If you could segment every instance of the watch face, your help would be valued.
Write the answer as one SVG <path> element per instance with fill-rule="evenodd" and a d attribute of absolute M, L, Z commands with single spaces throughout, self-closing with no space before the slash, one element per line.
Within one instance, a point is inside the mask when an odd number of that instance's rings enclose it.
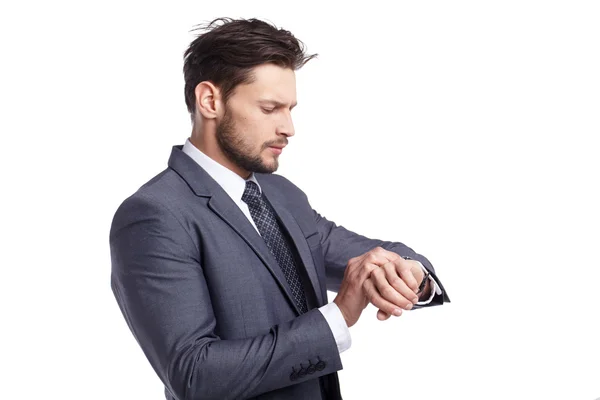
<path fill-rule="evenodd" d="M 430 274 L 427 272 L 423 278 L 423 279 L 418 289 L 418 291 L 417 293 L 421 292 L 425 287 Z"/>

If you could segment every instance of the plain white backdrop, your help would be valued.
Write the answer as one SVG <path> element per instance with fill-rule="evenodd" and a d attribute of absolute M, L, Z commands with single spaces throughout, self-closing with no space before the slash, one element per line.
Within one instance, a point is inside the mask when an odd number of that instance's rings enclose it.
<path fill-rule="evenodd" d="M 183 93 L 182 55 L 193 36 L 193 26 L 222 16 L 266 19 L 294 33 L 317 57 L 297 72 L 298 107 L 293 111 L 296 133 L 280 159 L 280 173 L 304 190 L 316 211 L 346 228 L 374 238 L 403 242 L 431 259 L 453 302 L 440 307 L 413 311 L 382 323 L 371 305 L 351 330 L 353 345 L 342 357 L 341 386 L 345 400 L 368 399 L 594 399 L 600 396 L 599 256 L 600 4 L 595 1 L 518 1 L 308 2 L 231 1 L 227 2 L 4 2 L 0 10 L 1 71 L 2 273 L 1 397 L 28 399 L 163 399 L 162 386 L 127 327 L 110 289 L 109 227 L 116 208 L 129 194 L 166 167 L 172 145 L 183 144 L 191 131 Z"/>

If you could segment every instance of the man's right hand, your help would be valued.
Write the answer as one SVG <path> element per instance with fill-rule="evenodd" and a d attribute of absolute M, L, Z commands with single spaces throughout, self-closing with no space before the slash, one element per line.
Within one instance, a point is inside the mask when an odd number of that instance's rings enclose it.
<path fill-rule="evenodd" d="M 361 255 L 350 259 L 345 270 L 344 277 L 337 295 L 334 301 L 344 317 L 349 328 L 358 321 L 362 312 L 370 302 L 387 314 L 398 316 L 402 315 L 402 307 L 409 310 L 418 299 L 416 295 L 403 295 L 391 286 L 385 288 L 391 293 L 385 293 L 385 298 L 377 290 L 373 290 L 373 284 L 369 279 L 373 271 L 394 260 L 399 256 L 395 253 L 385 250 L 379 246 Z M 385 299 L 394 299 L 393 303 Z"/>

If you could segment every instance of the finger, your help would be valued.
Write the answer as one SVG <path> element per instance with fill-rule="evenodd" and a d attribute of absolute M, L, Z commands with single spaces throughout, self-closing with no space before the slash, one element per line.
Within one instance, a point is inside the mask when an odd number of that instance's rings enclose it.
<path fill-rule="evenodd" d="M 412 271 L 413 266 L 411 261 L 402 259 L 395 261 L 396 270 L 404 282 L 410 289 L 415 294 L 418 290 L 419 284 Z"/>
<path fill-rule="evenodd" d="M 406 303 L 400 304 L 385 296 L 388 300 L 393 302 L 398 305 L 406 309 L 411 309 L 413 305 L 418 301 L 418 298 L 414 291 L 409 287 L 407 285 L 402 278 L 398 276 L 397 270 L 397 266 L 395 262 L 389 262 L 381 268 L 385 271 L 386 277 L 385 277 L 389 285 L 397 292 L 400 297 L 406 301 Z M 382 286 L 378 286 L 378 289 L 383 290 Z"/>
<path fill-rule="evenodd" d="M 374 271 L 379 269 L 380 268 L 377 264 L 368 262 L 365 262 L 362 266 L 357 272 L 357 281 L 361 286 L 364 281 L 370 277 L 373 272 Z"/>
<path fill-rule="evenodd" d="M 398 316 L 402 315 L 402 309 L 398 307 L 394 304 L 384 299 L 379 293 L 372 279 L 370 278 L 363 283 L 363 287 L 364 293 L 368 300 L 376 307 L 388 314 Z"/>
<path fill-rule="evenodd" d="M 381 310 L 378 310 L 377 314 L 377 318 L 382 321 L 389 319 L 391 316 L 392 315 L 388 314 Z"/>
<path fill-rule="evenodd" d="M 373 270 L 378 269 L 382 265 L 388 262 L 387 258 L 375 253 L 371 252 L 370 253 L 366 253 L 362 261 L 363 266 L 358 273 L 358 280 L 361 284 L 365 280 L 369 278 Z"/>
<path fill-rule="evenodd" d="M 388 282 L 388 276 L 385 269 L 392 270 L 395 278 L 397 286 L 403 285 L 407 288 L 403 282 L 396 274 L 393 264 L 385 264 L 385 265 L 377 270 L 373 271 L 370 278 L 374 284 L 381 297 L 399 307 L 406 309 L 412 308 L 413 303 Z M 407 292 L 411 293 L 410 288 Z M 412 293 L 413 297 L 414 293 Z"/>

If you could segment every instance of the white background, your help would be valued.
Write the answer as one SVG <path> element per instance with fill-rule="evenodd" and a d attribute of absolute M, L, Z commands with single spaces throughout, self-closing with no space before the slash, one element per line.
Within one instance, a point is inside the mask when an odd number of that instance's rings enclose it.
<path fill-rule="evenodd" d="M 281 157 L 279 171 L 306 192 L 313 207 L 324 216 L 349 229 L 374 238 L 402 241 L 431 259 L 453 302 L 444 306 L 405 313 L 402 317 L 379 322 L 371 305 L 352 329 L 353 347 L 342 355 L 341 387 L 345 399 L 593 399 L 600 396 L 599 262 L 600 216 L 598 136 L 600 132 L 600 4 L 595 1 L 453 1 L 369 2 L 366 6 L 342 2 L 94 2 L 4 2 L 0 10 L 1 63 L 2 279 L 1 399 L 163 399 L 162 386 L 127 327 L 111 292 L 108 235 L 112 217 L 119 203 L 166 166 L 172 145 L 183 143 L 191 131 L 183 93 L 182 57 L 195 25 L 222 16 L 266 19 L 292 32 L 319 56 L 297 72 L 298 106 L 294 111 L 296 134 Z"/>

